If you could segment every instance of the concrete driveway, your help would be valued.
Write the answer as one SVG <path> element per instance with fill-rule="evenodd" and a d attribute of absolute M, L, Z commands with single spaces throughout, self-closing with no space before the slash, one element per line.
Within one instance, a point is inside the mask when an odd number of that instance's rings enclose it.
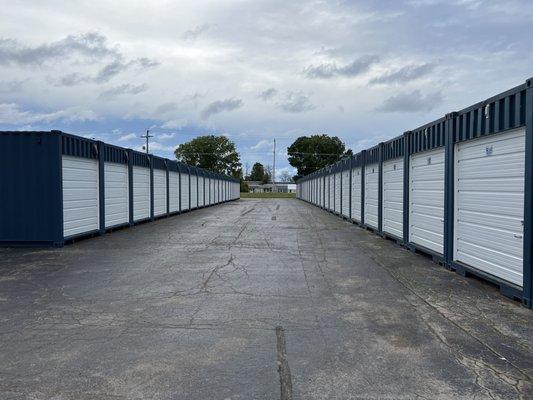
<path fill-rule="evenodd" d="M 332 215 L 297 200 L 260 200 L 248 199 L 209 208 L 49 250 L 0 249 L 0 399 L 413 399 L 498 399 L 533 398 L 533 312 L 501 296 L 496 288 L 479 280 L 462 277 Z"/>

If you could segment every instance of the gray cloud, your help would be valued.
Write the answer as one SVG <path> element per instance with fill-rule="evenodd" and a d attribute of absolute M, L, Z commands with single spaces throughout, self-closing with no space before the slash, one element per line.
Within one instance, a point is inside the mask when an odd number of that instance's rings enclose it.
<path fill-rule="evenodd" d="M 104 83 L 109 81 L 110 79 L 124 71 L 128 68 L 128 65 L 118 60 L 117 60 L 108 64 L 101 69 L 94 78 L 95 83 Z"/>
<path fill-rule="evenodd" d="M 139 59 L 132 60 L 128 62 L 124 62 L 119 59 L 113 61 L 107 64 L 98 71 L 95 76 L 83 75 L 75 72 L 56 79 L 49 78 L 49 81 L 55 86 L 74 86 L 85 83 L 91 83 L 102 84 L 108 82 L 114 77 L 124 72 L 129 69 L 134 68 L 141 71 L 159 66 L 159 62 L 145 58 L 137 58 Z"/>
<path fill-rule="evenodd" d="M 174 102 L 169 102 L 161 104 L 156 108 L 155 113 L 159 115 L 164 114 L 171 112 L 173 112 L 177 110 L 177 104 Z"/>
<path fill-rule="evenodd" d="M 99 118 L 92 110 L 79 107 L 71 107 L 66 109 L 50 112 L 40 112 L 22 109 L 17 103 L 0 103 L 0 123 L 11 124 L 17 125 L 15 124 L 51 123 L 56 121 L 71 122 L 78 121 L 76 122 L 93 121 Z"/>
<path fill-rule="evenodd" d="M 0 93 L 3 94 L 13 94 L 22 90 L 24 83 L 23 81 L 0 81 Z"/>
<path fill-rule="evenodd" d="M 310 102 L 310 97 L 301 93 L 291 92 L 287 92 L 285 100 L 278 105 L 280 109 L 286 112 L 293 113 L 299 113 L 311 110 L 316 107 Z"/>
<path fill-rule="evenodd" d="M 101 93 L 99 97 L 108 99 L 123 95 L 136 95 L 145 91 L 149 88 L 146 84 L 137 85 L 127 84 L 123 84 L 118 86 L 111 88 Z"/>
<path fill-rule="evenodd" d="M 239 108 L 245 105 L 241 99 L 225 99 L 223 100 L 215 101 L 211 103 L 201 111 L 201 118 L 205 120 L 211 116 L 222 112 L 231 111 Z"/>
<path fill-rule="evenodd" d="M 426 112 L 432 110 L 443 103 L 443 97 L 441 92 L 432 92 L 425 95 L 418 90 L 407 93 L 402 93 L 388 98 L 384 102 L 377 110 L 384 112 Z"/>
<path fill-rule="evenodd" d="M 209 24 L 202 24 L 204 25 L 199 25 L 195 27 L 195 28 L 191 30 L 187 30 L 183 35 L 184 40 L 194 40 L 196 39 L 204 33 L 208 31 L 211 27 Z"/>
<path fill-rule="evenodd" d="M 94 76 L 72 72 L 59 78 L 48 78 L 48 82 L 56 86 L 74 86 L 85 83 L 105 83 L 115 76 L 130 68 L 141 71 L 158 66 L 160 62 L 144 57 L 126 61 L 116 46 L 111 46 L 105 36 L 94 32 L 90 32 L 79 35 L 70 35 L 61 40 L 34 46 L 24 46 L 16 40 L 4 38 L 0 39 L 0 65 L 41 66 L 55 61 L 68 60 L 75 61 L 74 66 L 78 63 L 87 64 L 93 64 L 107 62 Z"/>
<path fill-rule="evenodd" d="M 278 90 L 274 88 L 270 88 L 258 94 L 258 98 L 262 99 L 260 100 L 266 101 L 270 100 L 275 97 L 278 93 Z"/>
<path fill-rule="evenodd" d="M 60 59 L 64 57 L 71 57 L 74 53 L 90 59 L 97 60 L 106 57 L 117 57 L 121 55 L 117 50 L 109 45 L 105 36 L 95 32 L 78 35 L 70 35 L 59 41 L 49 43 L 36 46 L 24 46 L 14 39 L 0 39 L 0 64 L 37 65 L 43 64 L 49 61 Z"/>
<path fill-rule="evenodd" d="M 368 71 L 371 66 L 379 61 L 379 56 L 363 56 L 344 66 L 339 66 L 334 62 L 321 64 L 316 66 L 312 65 L 304 69 L 303 74 L 310 79 L 327 79 L 335 77 L 354 77 Z"/>
<path fill-rule="evenodd" d="M 419 65 L 409 65 L 401 68 L 394 71 L 390 71 L 383 75 L 373 79 L 369 82 L 372 84 L 388 84 L 403 83 L 411 81 L 427 75 L 433 71 L 435 67 L 435 65 L 431 63 L 426 63 Z"/>
<path fill-rule="evenodd" d="M 77 73 L 73 73 L 69 74 L 54 80 L 50 78 L 50 82 L 55 86 L 74 86 L 91 81 L 91 78 L 87 76 L 83 76 Z"/>
<path fill-rule="evenodd" d="M 143 70 L 147 69 L 154 68 L 160 65 L 160 62 L 155 60 L 150 59 L 146 57 L 142 57 L 134 60 L 129 64 L 132 65 L 136 65 L 138 69 Z"/>

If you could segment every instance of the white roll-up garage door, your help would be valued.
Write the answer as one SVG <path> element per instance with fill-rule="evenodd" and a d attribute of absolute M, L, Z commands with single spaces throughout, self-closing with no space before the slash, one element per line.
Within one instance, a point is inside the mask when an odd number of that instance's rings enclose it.
<path fill-rule="evenodd" d="M 341 199 L 341 174 L 339 173 L 335 173 L 334 176 L 335 183 L 334 194 L 334 211 L 340 213 Z"/>
<path fill-rule="evenodd" d="M 212 205 L 214 204 L 214 186 L 215 182 L 213 178 L 210 178 L 209 187 L 209 204 Z"/>
<path fill-rule="evenodd" d="M 327 197 L 328 205 L 327 209 L 331 211 L 333 210 L 334 194 L 334 178 L 333 174 L 329 174 L 327 178 L 328 182 L 327 189 Z"/>
<path fill-rule="evenodd" d="M 443 255 L 444 209 L 444 162 L 445 158 L 444 147 L 439 149 L 414 154 L 410 158 L 410 164 L 409 179 L 410 183 L 409 220 L 409 240 L 413 243 Z"/>
<path fill-rule="evenodd" d="M 98 161 L 93 159 L 66 156 L 62 156 L 62 163 L 63 209 L 63 234 L 65 238 L 80 234 L 94 231 L 99 229 L 99 210 Z"/>
<path fill-rule="evenodd" d="M 175 212 L 179 211 L 179 172 L 170 171 L 169 174 L 169 212 Z"/>
<path fill-rule="evenodd" d="M 343 216 L 348 217 L 350 216 L 350 180 L 350 170 L 348 169 L 342 172 L 342 208 L 341 212 Z"/>
<path fill-rule="evenodd" d="M 197 177 L 195 174 L 191 174 L 191 208 L 197 208 L 198 206 L 198 182 Z"/>
<path fill-rule="evenodd" d="M 319 206 L 322 207 L 324 206 L 323 186 L 323 177 L 320 177 L 319 180 L 318 191 L 319 189 Z"/>
<path fill-rule="evenodd" d="M 181 211 L 184 211 L 189 210 L 190 206 L 189 185 L 189 175 L 186 173 L 180 173 L 181 177 Z"/>
<path fill-rule="evenodd" d="M 214 188 L 214 196 L 215 200 L 214 202 L 216 205 L 219 201 L 219 190 L 220 182 L 217 178 L 215 181 Z"/>
<path fill-rule="evenodd" d="M 204 205 L 204 178 L 203 176 L 199 176 L 198 179 L 199 184 L 198 188 L 199 194 L 198 205 L 199 207 L 203 207 Z"/>
<path fill-rule="evenodd" d="M 378 204 L 379 168 L 379 163 L 375 163 L 365 166 L 365 176 L 364 199 L 364 224 L 377 229 L 378 227 Z"/>
<path fill-rule="evenodd" d="M 382 230 L 387 233 L 401 239 L 403 236 L 403 181 L 404 177 L 403 170 L 403 158 L 397 158 L 388 160 L 383 163 L 383 211 Z"/>
<path fill-rule="evenodd" d="M 105 204 L 105 227 L 107 228 L 124 224 L 129 223 L 129 189 L 128 166 L 125 164 L 105 162 L 104 167 L 104 182 Z"/>
<path fill-rule="evenodd" d="M 154 169 L 153 172 L 153 177 L 154 181 L 153 185 L 154 195 L 154 216 L 158 216 L 166 214 L 167 210 L 166 170 Z"/>
<path fill-rule="evenodd" d="M 150 170 L 149 168 L 134 166 L 133 169 L 133 203 L 134 221 L 144 220 L 150 218 L 151 214 L 150 183 Z"/>
<path fill-rule="evenodd" d="M 455 147 L 455 210 L 454 259 L 517 285 L 523 286 L 523 225 L 525 146 L 525 129 L 520 129 L 506 133 L 460 143 Z"/>
<path fill-rule="evenodd" d="M 351 212 L 351 218 L 359 223 L 361 220 L 361 168 L 357 167 L 352 169 L 352 176 L 351 199 L 352 205 Z"/>

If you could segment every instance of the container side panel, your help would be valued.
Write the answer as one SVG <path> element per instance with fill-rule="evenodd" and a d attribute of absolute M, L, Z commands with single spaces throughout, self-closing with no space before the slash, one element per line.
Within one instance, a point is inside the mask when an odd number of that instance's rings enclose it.
<path fill-rule="evenodd" d="M 61 137 L 46 132 L 21 134 L 16 132 L 0 134 L 0 205 L 0 241 L 7 242 L 62 242 L 63 237 L 61 191 Z"/>
<path fill-rule="evenodd" d="M 133 166 L 133 195 L 134 221 L 144 220 L 145 219 L 150 218 L 151 201 L 150 186 L 150 169 L 148 168 Z"/>
<path fill-rule="evenodd" d="M 98 168 L 98 161 L 94 159 L 68 156 L 62 156 L 62 163 L 63 203 L 63 233 L 65 238 L 98 230 L 100 226 L 99 217 L 99 191 Z"/>
<path fill-rule="evenodd" d="M 457 144 L 455 150 L 455 174 L 456 178 L 455 197 L 455 208 L 454 259 L 522 287 L 523 279 L 523 220 L 525 149 L 525 129 L 519 129 L 508 133 L 490 136 Z"/>
<path fill-rule="evenodd" d="M 127 164 L 106 162 L 104 164 L 105 219 L 105 224 L 106 228 L 128 223 L 129 221 L 129 189 L 128 168 Z"/>
<path fill-rule="evenodd" d="M 403 236 L 403 166 L 404 162 L 403 158 L 397 158 L 383 162 L 383 231 L 401 239 Z"/>
<path fill-rule="evenodd" d="M 444 148 L 439 148 L 436 150 L 418 153 L 410 157 L 410 171 L 409 175 L 410 187 L 410 199 L 409 240 L 413 243 L 433 251 L 439 254 L 443 254 L 444 210 Z"/>

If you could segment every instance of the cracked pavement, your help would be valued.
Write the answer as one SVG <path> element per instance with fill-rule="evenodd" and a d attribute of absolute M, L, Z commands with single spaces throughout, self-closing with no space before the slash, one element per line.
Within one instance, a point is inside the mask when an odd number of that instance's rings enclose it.
<path fill-rule="evenodd" d="M 479 280 L 462 277 L 369 232 L 303 202 L 289 199 L 244 199 L 73 243 L 61 249 L 0 249 L 0 399 L 280 399 L 276 329 L 284 329 L 284 356 L 292 378 L 292 399 L 533 399 L 533 313 L 499 294 L 497 288 Z"/>

